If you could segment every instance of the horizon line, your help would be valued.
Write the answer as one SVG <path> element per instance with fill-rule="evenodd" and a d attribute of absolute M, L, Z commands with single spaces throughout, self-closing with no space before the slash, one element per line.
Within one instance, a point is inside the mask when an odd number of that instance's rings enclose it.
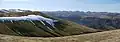
<path fill-rule="evenodd" d="M 107 11 L 98 11 L 86 10 L 88 11 L 84 10 L 45 10 L 37 9 L 33 9 L 21 8 L 0 8 L 0 10 L 3 9 L 9 10 L 10 9 L 18 9 L 25 10 L 38 11 L 78 11 L 82 12 L 80 11 L 86 12 L 90 11 L 91 12 L 102 12 L 115 13 L 120 13 L 120 12 Z"/>

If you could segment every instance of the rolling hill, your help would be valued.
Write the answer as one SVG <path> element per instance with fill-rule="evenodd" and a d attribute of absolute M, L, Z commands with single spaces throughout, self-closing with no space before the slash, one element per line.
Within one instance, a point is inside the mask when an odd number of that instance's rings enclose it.
<path fill-rule="evenodd" d="M 87 11 L 89 12 L 79 11 L 43 11 L 43 13 L 50 15 L 54 17 L 58 17 L 57 18 L 69 20 L 77 23 L 81 25 L 84 25 L 88 27 L 101 30 L 105 31 L 110 30 L 120 29 L 120 13 L 108 12 L 95 12 Z"/>
<path fill-rule="evenodd" d="M 96 32 L 97 30 L 87 27 L 83 26 L 73 22 L 66 20 L 59 19 L 49 16 L 46 15 L 40 12 L 35 11 L 33 12 L 14 12 L 0 13 L 0 17 L 1 15 L 0 20 L 0 34 L 14 35 L 19 36 L 25 36 L 32 37 L 30 36 L 35 37 L 56 37 L 63 36 L 76 35 L 80 34 L 89 33 Z M 56 22 L 50 22 L 53 21 L 56 20 Z"/>
<path fill-rule="evenodd" d="M 16 36 L 4 35 L 0 34 L 0 42 L 120 42 L 120 35 L 119 37 L 120 33 L 120 30 L 110 30 L 112 31 L 108 31 L 102 32 L 94 33 L 79 35 L 68 36 L 62 37 L 51 37 L 47 38 L 41 37 L 26 37 Z"/>

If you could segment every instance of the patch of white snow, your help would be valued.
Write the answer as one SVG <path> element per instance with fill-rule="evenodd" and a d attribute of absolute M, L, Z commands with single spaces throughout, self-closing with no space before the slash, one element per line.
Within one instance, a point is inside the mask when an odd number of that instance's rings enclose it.
<path fill-rule="evenodd" d="M 26 16 L 16 17 L 0 17 L 0 21 L 1 19 L 4 20 L 35 20 L 42 21 L 40 20 L 45 21 L 49 24 L 53 26 L 54 26 L 54 23 L 52 22 L 57 22 L 57 21 L 52 19 L 46 18 L 42 16 L 38 15 L 30 15 Z"/>

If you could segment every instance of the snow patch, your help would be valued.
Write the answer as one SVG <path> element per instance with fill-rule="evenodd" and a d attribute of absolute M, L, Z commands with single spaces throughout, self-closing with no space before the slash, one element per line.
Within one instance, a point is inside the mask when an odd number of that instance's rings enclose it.
<path fill-rule="evenodd" d="M 21 20 L 35 20 L 42 21 L 40 20 L 45 21 L 49 24 L 53 26 L 54 26 L 54 22 L 57 22 L 57 20 L 55 20 L 43 17 L 44 16 L 36 15 L 27 15 L 29 16 L 25 16 L 15 17 L 0 17 L 0 20 L 16 20 L 14 21 Z"/>

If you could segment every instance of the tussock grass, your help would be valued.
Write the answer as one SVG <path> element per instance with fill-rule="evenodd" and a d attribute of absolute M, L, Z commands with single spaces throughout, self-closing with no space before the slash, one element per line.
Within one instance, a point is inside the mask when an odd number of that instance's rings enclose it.
<path fill-rule="evenodd" d="M 120 35 L 119 37 L 120 33 L 120 30 L 111 30 L 113 31 L 109 31 L 94 33 L 89 34 L 77 35 L 70 36 L 60 37 L 51 37 L 47 38 L 39 37 L 26 37 L 14 36 L 4 35 L 0 34 L 0 42 L 120 42 Z"/>

